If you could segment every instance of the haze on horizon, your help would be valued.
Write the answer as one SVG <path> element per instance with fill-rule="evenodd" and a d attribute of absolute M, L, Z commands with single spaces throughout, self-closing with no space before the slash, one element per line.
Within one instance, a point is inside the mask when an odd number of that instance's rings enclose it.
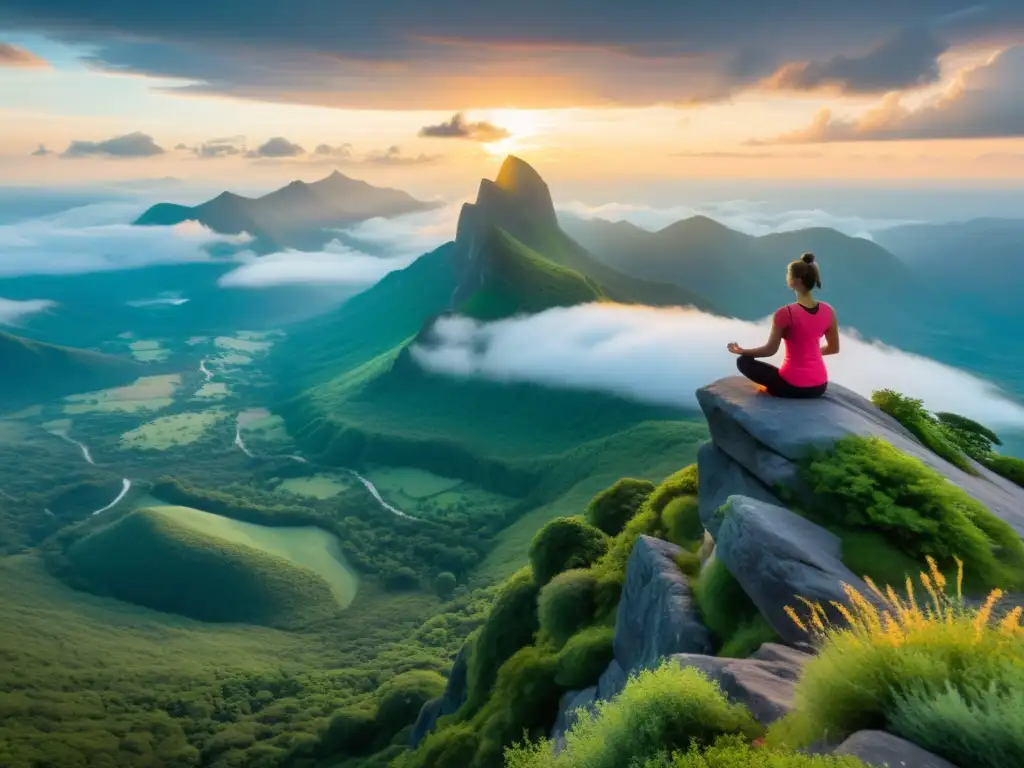
<path fill-rule="evenodd" d="M 661 3 L 518 3 L 514 10 L 455 0 L 428 7 L 396 0 L 346 10 L 315 0 L 130 5 L 117 1 L 7 0 L 0 11 L 0 173 L 7 186 L 67 186 L 174 177 L 192 185 L 267 188 L 294 178 L 312 180 L 337 168 L 350 175 L 424 194 L 468 194 L 467 181 L 492 174 L 503 157 L 511 152 L 544 169 L 547 179 L 566 189 L 658 188 L 669 182 L 751 180 L 763 185 L 798 182 L 880 186 L 1006 188 L 1024 179 L 1024 5 L 1006 0 L 971 5 L 963 0 L 867 0 L 861 3 L 700 3 L 666 9 Z"/>

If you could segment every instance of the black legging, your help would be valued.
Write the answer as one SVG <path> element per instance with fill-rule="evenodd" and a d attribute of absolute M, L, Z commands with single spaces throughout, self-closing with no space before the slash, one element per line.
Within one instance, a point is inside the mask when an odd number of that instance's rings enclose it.
<path fill-rule="evenodd" d="M 737 368 L 745 377 L 765 387 L 771 395 L 782 398 L 803 399 L 821 397 L 826 391 L 828 383 L 812 387 L 800 387 L 792 385 L 784 380 L 775 366 L 750 356 L 740 355 L 737 359 Z"/>

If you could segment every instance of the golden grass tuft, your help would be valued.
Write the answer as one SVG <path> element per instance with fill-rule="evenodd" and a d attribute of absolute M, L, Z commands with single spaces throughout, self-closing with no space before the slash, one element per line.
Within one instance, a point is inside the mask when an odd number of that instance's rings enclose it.
<path fill-rule="evenodd" d="M 804 611 L 786 605 L 785 611 L 798 626 L 820 639 L 820 653 L 807 666 L 795 692 L 795 710 L 772 727 L 768 741 L 776 746 L 801 747 L 821 738 L 836 738 L 862 729 L 889 728 L 906 713 L 908 697 L 925 697 L 925 706 L 951 691 L 969 705 L 984 690 L 1002 697 L 1024 687 L 1024 628 L 1021 623 L 1023 610 L 1018 606 L 997 620 L 993 614 L 1004 593 L 994 588 L 980 607 L 965 606 L 962 593 L 963 563 L 958 560 L 956 586 L 950 584 L 929 556 L 926 569 L 918 575 L 919 586 L 908 578 L 901 596 L 890 586 L 881 588 L 867 578 L 869 597 L 846 583 L 843 588 L 848 604 L 830 603 L 846 624 L 830 622 L 822 605 L 800 598 Z"/>

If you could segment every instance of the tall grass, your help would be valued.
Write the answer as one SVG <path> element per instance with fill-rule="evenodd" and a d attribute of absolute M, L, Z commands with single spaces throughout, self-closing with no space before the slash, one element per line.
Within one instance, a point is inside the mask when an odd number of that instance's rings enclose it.
<path fill-rule="evenodd" d="M 920 600 L 910 577 L 905 584 L 906 596 L 901 598 L 891 586 L 881 589 L 868 579 L 879 608 L 854 588 L 844 584 L 849 606 L 832 603 L 850 626 L 842 629 L 828 624 L 823 606 L 805 600 L 803 617 L 790 605 L 786 610 L 795 623 L 823 639 L 820 655 L 808 664 L 795 692 L 795 711 L 771 727 L 769 743 L 797 748 L 822 738 L 832 742 L 860 729 L 885 728 L 957 764 L 991 768 L 1024 764 L 1024 707 L 1020 706 L 1024 689 L 1024 630 L 1020 623 L 1023 608 L 1017 606 L 999 618 L 994 612 L 1003 591 L 994 589 L 980 608 L 967 608 L 962 599 L 963 563 L 958 561 L 955 594 L 933 559 L 927 557 L 928 569 L 920 573 Z"/>

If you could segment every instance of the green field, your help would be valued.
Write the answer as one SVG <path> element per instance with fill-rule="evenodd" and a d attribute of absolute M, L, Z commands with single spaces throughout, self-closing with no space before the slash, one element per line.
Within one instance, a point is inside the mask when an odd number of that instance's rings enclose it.
<path fill-rule="evenodd" d="M 150 449 L 163 450 L 193 443 L 200 439 L 209 428 L 228 416 L 228 412 L 218 409 L 212 409 L 204 411 L 184 413 L 161 417 L 123 434 L 121 438 L 121 449 Z"/>
<path fill-rule="evenodd" d="M 315 527 L 271 527 L 238 521 L 191 508 L 178 506 L 164 506 L 152 508 L 157 512 L 198 531 L 284 559 L 300 567 L 313 571 L 327 582 L 341 607 L 347 607 L 355 597 L 358 586 L 358 577 L 345 562 L 334 535 Z"/>
<path fill-rule="evenodd" d="M 170 406 L 173 402 L 174 395 L 181 383 L 180 373 L 139 378 L 130 385 L 101 391 L 72 395 L 64 398 L 63 412 L 68 415 L 89 413 L 120 412 L 130 413 L 147 410 L 157 410 Z"/>
<path fill-rule="evenodd" d="M 436 496 L 459 486 L 463 481 L 459 479 L 443 477 L 412 467 L 372 467 L 361 473 L 374 483 L 384 496 L 400 496 L 407 500 L 416 500 Z"/>
<path fill-rule="evenodd" d="M 129 345 L 132 354 L 135 359 L 141 362 L 160 362 L 166 360 L 170 354 L 169 350 L 163 348 L 159 341 L 147 340 L 133 341 Z"/>
<path fill-rule="evenodd" d="M 222 399 L 228 396 L 230 392 L 228 385 L 222 382 L 205 382 L 195 394 L 193 398 L 206 399 Z"/>
<path fill-rule="evenodd" d="M 252 358 L 248 356 L 235 353 L 229 353 L 214 358 L 214 362 L 227 366 L 245 366 L 252 363 Z"/>
<path fill-rule="evenodd" d="M 285 427 L 284 421 L 280 416 L 273 414 L 265 408 L 246 409 L 239 413 L 237 422 L 242 431 L 248 436 L 256 437 L 260 442 L 269 443 L 290 443 L 291 439 Z"/>
<path fill-rule="evenodd" d="M 279 491 L 295 495 L 319 499 L 326 499 L 336 496 L 353 487 L 353 479 L 335 475 L 317 474 L 313 476 L 292 478 L 284 480 L 276 489 Z"/>
<path fill-rule="evenodd" d="M 444 522 L 463 521 L 486 527 L 503 518 L 506 512 L 516 505 L 517 499 L 488 491 L 473 483 L 455 478 L 445 477 L 412 467 L 393 467 L 373 466 L 360 473 L 374 484 L 385 501 L 417 519 Z"/>
<path fill-rule="evenodd" d="M 265 351 L 273 346 L 273 342 L 254 339 L 248 333 L 244 339 L 241 333 L 234 337 L 217 337 L 214 342 L 217 347 L 221 349 L 249 354 L 253 354 Z"/>

